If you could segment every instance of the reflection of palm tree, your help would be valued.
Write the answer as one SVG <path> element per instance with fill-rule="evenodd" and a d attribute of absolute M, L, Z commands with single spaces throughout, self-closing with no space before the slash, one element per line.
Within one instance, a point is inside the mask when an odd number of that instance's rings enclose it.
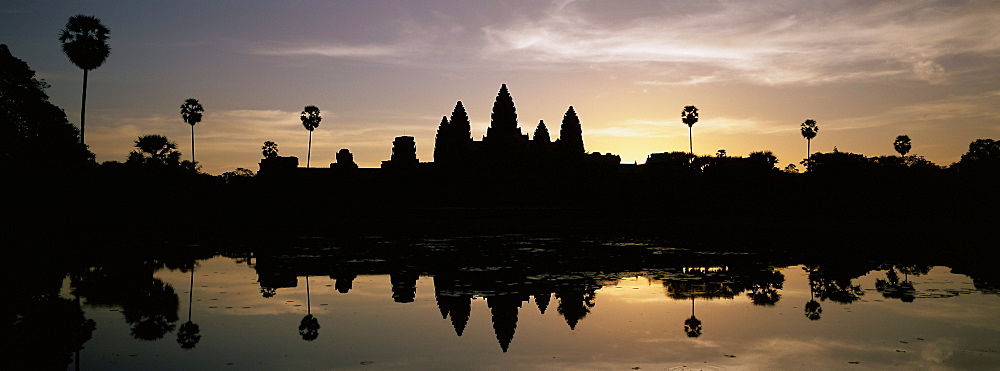
<path fill-rule="evenodd" d="M 109 36 L 110 30 L 100 22 L 98 18 L 91 16 L 77 15 L 70 18 L 65 27 L 61 32 L 59 39 L 62 43 L 62 49 L 72 63 L 84 71 L 82 102 L 81 108 L 80 135 L 81 143 L 84 143 L 86 95 L 89 70 L 98 68 L 105 62 L 110 53 L 110 47 L 107 43 Z"/>
<path fill-rule="evenodd" d="M 810 291 L 810 300 L 805 305 L 805 316 L 809 319 L 814 321 L 821 319 L 822 309 L 820 303 L 815 300 L 815 287 L 819 285 L 818 279 L 815 276 L 815 271 L 813 266 L 809 266 L 805 269 L 809 272 L 808 276 Z"/>
<path fill-rule="evenodd" d="M 915 299 L 915 289 L 912 283 L 908 282 L 908 273 L 913 272 L 912 267 L 899 267 L 902 272 L 906 275 L 903 282 L 900 282 L 894 266 L 887 271 L 885 280 L 881 279 L 876 279 L 875 286 L 877 291 L 881 293 L 886 298 L 894 298 L 899 299 L 903 302 L 913 302 Z"/>
<path fill-rule="evenodd" d="M 320 326 L 317 319 L 311 314 L 307 314 L 307 315 L 303 317 L 298 328 L 299 333 L 303 340 L 310 341 L 314 340 L 318 338 L 318 330 Z"/>
<path fill-rule="evenodd" d="M 310 165 L 311 151 L 311 143 L 313 130 L 318 127 L 321 121 L 320 111 L 318 107 L 311 105 L 305 107 L 300 116 L 300 119 L 303 125 L 309 132 L 309 143 L 307 153 L 307 169 Z"/>
<path fill-rule="evenodd" d="M 820 303 L 813 298 L 813 299 L 805 304 L 805 316 L 809 319 L 814 321 L 821 319 L 822 309 Z"/>
<path fill-rule="evenodd" d="M 684 330 L 688 337 L 697 338 L 702 334 L 702 322 L 696 318 L 695 313 L 695 297 L 693 296 L 691 297 L 692 305 L 692 316 L 684 321 Z"/>
<path fill-rule="evenodd" d="M 311 303 L 309 283 L 309 277 L 307 274 L 306 278 L 307 300 L 307 315 L 302 319 L 298 328 L 299 333 L 303 340 L 310 341 L 314 340 L 319 337 L 318 331 L 320 327 L 317 319 L 311 313 Z"/>
<path fill-rule="evenodd" d="M 276 288 L 270 287 L 261 287 L 260 291 L 262 295 L 263 298 L 270 298 L 275 296 L 276 294 Z"/>
<path fill-rule="evenodd" d="M 192 265 L 189 290 L 189 305 L 188 320 L 178 328 L 177 343 L 180 344 L 182 349 L 193 349 L 201 339 L 200 330 L 198 325 L 192 322 L 193 286 L 194 281 L 195 267 Z"/>

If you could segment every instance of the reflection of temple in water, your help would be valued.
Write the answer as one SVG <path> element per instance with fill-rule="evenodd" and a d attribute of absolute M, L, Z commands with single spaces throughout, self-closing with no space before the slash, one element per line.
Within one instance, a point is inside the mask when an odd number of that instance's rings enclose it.
<path fill-rule="evenodd" d="M 518 242 L 507 245 L 502 241 L 457 241 L 411 245 L 377 243 L 348 247 L 336 241 L 304 240 L 295 248 L 281 250 L 279 254 L 259 253 L 256 266 L 260 286 L 272 290 L 295 286 L 300 275 L 324 275 L 336 280 L 334 287 L 338 292 L 347 293 L 354 279 L 360 275 L 384 275 L 392 286 L 388 293 L 396 303 L 413 303 L 418 296 L 417 283 L 421 276 L 432 276 L 434 298 L 442 318 L 449 321 L 457 336 L 463 336 L 473 315 L 474 299 L 485 299 L 498 345 L 505 353 L 514 341 L 519 316 L 526 307 L 545 315 L 553 305 L 557 315 L 571 331 L 577 330 L 596 307 L 596 299 L 601 288 L 616 285 L 622 280 L 641 276 L 663 285 L 666 298 L 683 301 L 733 299 L 745 293 L 757 305 L 773 304 L 781 297 L 777 293 L 785 278 L 769 264 L 722 264 L 700 257 L 665 256 L 660 252 L 642 247 L 626 248 L 598 244 L 591 246 L 581 242 L 535 241 L 528 245 Z M 700 333 L 701 323 L 688 318 L 692 333 Z M 534 305 L 524 305 L 533 300 Z"/>

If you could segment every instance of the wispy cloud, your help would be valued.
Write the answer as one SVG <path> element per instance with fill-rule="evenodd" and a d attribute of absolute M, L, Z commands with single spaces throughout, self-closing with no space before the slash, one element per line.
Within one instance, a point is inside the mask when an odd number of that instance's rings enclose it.
<path fill-rule="evenodd" d="M 597 64 L 634 63 L 666 64 L 680 71 L 679 76 L 698 76 L 658 82 L 663 85 L 694 84 L 722 80 L 743 80 L 761 84 L 814 84 L 887 77 L 916 79 L 936 83 L 945 82 L 949 74 L 939 58 L 962 54 L 980 54 L 995 57 L 1000 50 L 1000 30 L 995 26 L 1000 18 L 1000 3 L 959 3 L 940 1 L 921 1 L 855 4 L 822 3 L 789 1 L 765 3 L 724 2 L 688 12 L 652 9 L 647 16 L 616 21 L 603 20 L 583 3 L 559 4 L 540 16 L 524 18 L 506 25 L 483 27 L 487 45 L 484 54 L 497 58 L 517 58 L 525 62 L 554 64 L 583 63 Z"/>
<path fill-rule="evenodd" d="M 685 126 L 678 121 L 633 120 L 611 123 L 605 126 L 584 132 L 586 136 L 637 137 L 650 138 L 665 138 L 688 137 L 687 130 L 679 130 Z M 694 126 L 700 135 L 717 134 L 784 134 L 797 131 L 797 127 L 762 119 L 751 118 L 718 117 L 701 121 Z"/>
<path fill-rule="evenodd" d="M 940 125 L 944 123 L 963 125 L 969 123 L 987 123 L 988 127 L 1000 131 L 1000 127 L 994 123 L 1000 122 L 1000 109 L 996 108 L 1000 102 L 1000 96 L 997 91 L 978 94 L 966 95 L 904 105 L 889 108 L 884 111 L 872 115 L 857 117 L 847 117 L 830 121 L 830 130 L 848 130 L 859 129 L 890 125 L 902 128 L 906 128 L 924 125 Z"/>
<path fill-rule="evenodd" d="M 305 56 L 319 56 L 341 58 L 366 58 L 377 57 L 400 56 L 410 53 L 410 49 L 397 47 L 381 45 L 355 45 L 332 44 L 328 45 L 291 45 L 269 46 L 261 47 L 252 51 L 253 54 L 268 55 Z"/>

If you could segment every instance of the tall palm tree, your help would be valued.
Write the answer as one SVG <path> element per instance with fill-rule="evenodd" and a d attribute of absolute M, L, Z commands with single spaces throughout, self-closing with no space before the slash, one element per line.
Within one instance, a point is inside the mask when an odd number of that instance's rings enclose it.
<path fill-rule="evenodd" d="M 910 150 L 912 146 L 910 138 L 906 135 L 900 135 L 896 137 L 896 138 L 893 144 L 895 151 L 899 153 L 901 156 L 905 156 Z"/>
<path fill-rule="evenodd" d="M 314 129 L 318 127 L 321 121 L 320 111 L 318 107 L 312 105 L 308 106 L 305 106 L 301 114 L 300 118 L 303 125 L 309 132 L 309 142 L 307 156 L 307 169 L 310 165 L 312 133 Z"/>
<path fill-rule="evenodd" d="M 202 120 L 204 109 L 198 100 L 193 98 L 188 98 L 180 107 L 180 111 L 183 121 L 187 123 L 191 126 L 192 156 L 192 163 L 195 163 L 195 143 L 194 126 Z"/>
<path fill-rule="evenodd" d="M 685 124 L 689 126 L 689 138 L 690 152 L 693 157 L 693 143 L 692 128 L 694 124 L 698 122 L 698 110 L 694 105 L 689 105 L 684 107 L 681 113 L 682 121 Z"/>
<path fill-rule="evenodd" d="M 806 119 L 801 125 L 801 133 L 804 138 L 807 139 L 807 172 L 811 164 L 811 141 L 817 134 L 818 130 L 817 121 L 810 119 Z"/>
<path fill-rule="evenodd" d="M 65 27 L 61 32 L 59 39 L 62 43 L 62 49 L 72 63 L 84 71 L 82 102 L 81 108 L 80 135 L 81 143 L 85 144 L 84 138 L 85 130 L 85 114 L 88 72 L 99 67 L 107 60 L 111 49 L 107 42 L 110 30 L 100 22 L 98 18 L 92 16 L 76 15 L 69 19 Z"/>

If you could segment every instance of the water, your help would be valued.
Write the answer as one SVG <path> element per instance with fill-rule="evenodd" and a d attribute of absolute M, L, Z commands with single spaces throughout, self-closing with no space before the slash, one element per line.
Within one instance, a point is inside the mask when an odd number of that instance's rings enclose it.
<path fill-rule="evenodd" d="M 69 300 L 78 294 L 86 317 L 95 321 L 96 329 L 80 354 L 81 369 L 605 369 L 989 369 L 1000 363 L 1000 297 L 997 290 L 945 266 L 904 265 L 867 261 L 811 261 L 804 265 L 758 254 L 704 253 L 615 241 L 576 241 L 569 247 L 558 239 L 506 239 L 501 243 L 475 241 L 484 250 L 471 253 L 459 252 L 467 242 L 431 239 L 411 241 L 403 248 L 374 239 L 362 251 L 325 240 L 302 239 L 287 248 L 198 259 L 192 277 L 190 264 L 153 263 L 127 274 L 93 272 L 65 279 L 61 295 Z M 197 325 L 199 338 L 190 349 L 183 349 L 177 334 L 188 320 Z M 314 317 L 320 328 L 300 328 L 307 314 Z"/>

